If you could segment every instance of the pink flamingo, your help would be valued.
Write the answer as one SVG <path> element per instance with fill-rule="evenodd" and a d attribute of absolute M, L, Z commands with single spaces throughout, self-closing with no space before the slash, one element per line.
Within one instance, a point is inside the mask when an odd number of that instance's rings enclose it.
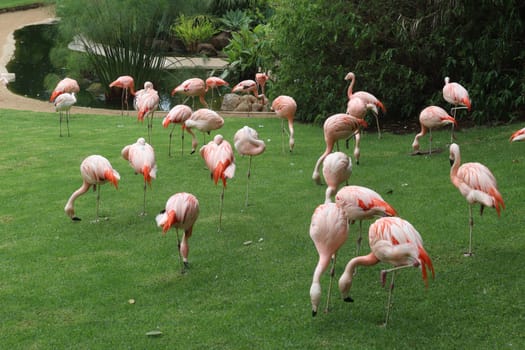
<path fill-rule="evenodd" d="M 342 182 L 347 182 L 352 172 L 352 162 L 350 158 L 345 153 L 341 152 L 335 152 L 329 154 L 325 159 L 323 163 L 323 175 L 325 179 L 327 186 L 325 197 L 325 203 L 332 202 L 332 196 L 336 193 L 337 189 Z"/>
<path fill-rule="evenodd" d="M 172 90 L 171 95 L 173 96 L 178 93 L 180 93 L 186 96 L 193 98 L 198 96 L 201 104 L 206 108 L 208 108 L 208 105 L 205 99 L 206 92 L 207 90 L 205 81 L 199 78 L 191 78 L 186 80 Z M 193 104 L 193 109 L 195 109 L 194 102 Z"/>
<path fill-rule="evenodd" d="M 161 213 L 156 216 L 156 222 L 158 226 L 163 228 L 163 236 L 171 227 L 175 227 L 177 236 L 179 260 L 181 263 L 181 272 L 184 273 L 185 269 L 189 267 L 188 259 L 189 249 L 189 243 L 188 241 L 192 234 L 194 225 L 199 215 L 199 203 L 196 197 L 192 194 L 184 192 L 180 192 L 171 196 L 166 203 L 165 208 Z M 185 230 L 181 241 L 179 238 L 179 229 Z"/>
<path fill-rule="evenodd" d="M 75 216 L 74 203 L 77 198 L 87 192 L 91 186 L 98 191 L 96 201 L 96 223 L 99 219 L 100 186 L 109 181 L 118 189 L 118 183 L 120 179 L 119 173 L 112 167 L 110 163 L 105 157 L 98 155 L 91 155 L 83 160 L 80 166 L 80 170 L 83 181 L 83 183 L 80 188 L 73 192 L 66 204 L 64 209 L 66 214 L 74 221 L 81 221 L 79 217 Z"/>
<path fill-rule="evenodd" d="M 451 113 L 454 118 L 456 118 L 456 111 L 459 109 L 467 109 L 469 112 L 471 109 L 471 103 L 468 92 L 463 86 L 455 82 L 450 82 L 450 77 L 445 77 L 444 80 L 445 84 L 442 91 L 444 100 L 455 106 L 451 108 Z M 452 125 L 451 143 L 453 141 L 453 137 L 454 125 Z"/>
<path fill-rule="evenodd" d="M 235 93 L 239 92 L 242 93 L 249 93 L 251 92 L 254 96 L 258 98 L 258 89 L 256 81 L 252 80 L 243 80 L 233 87 L 232 92 Z"/>
<path fill-rule="evenodd" d="M 149 116 L 147 128 L 148 128 L 148 141 L 151 142 L 151 136 L 153 121 L 154 113 L 157 109 L 160 102 L 160 98 L 157 91 L 153 88 L 153 84 L 151 82 L 147 82 L 143 85 L 145 87 L 143 91 L 141 90 L 136 93 L 136 99 L 135 97 L 136 106 L 138 109 L 138 120 L 143 122 L 144 118 Z"/>
<path fill-rule="evenodd" d="M 284 152 L 284 132 L 285 134 L 284 122 L 285 118 L 288 122 L 289 134 L 289 149 L 292 153 L 294 146 L 295 142 L 294 135 L 294 128 L 293 124 L 295 115 L 297 108 L 296 102 L 291 96 L 281 95 L 276 98 L 272 103 L 271 110 L 275 111 L 276 115 L 281 118 L 282 140 L 282 147 Z"/>
<path fill-rule="evenodd" d="M 365 91 L 361 91 L 353 92 L 353 87 L 355 83 L 355 75 L 353 72 L 349 72 L 345 77 L 345 80 L 350 80 L 350 84 L 347 90 L 348 103 L 347 104 L 347 113 L 359 117 L 362 115 L 361 119 L 365 117 L 368 110 L 372 111 L 376 120 L 376 123 L 378 131 L 378 137 L 381 138 L 381 131 L 378 120 L 378 108 L 380 108 L 384 114 L 386 113 L 386 109 L 381 101 L 372 94 Z M 362 101 L 357 101 L 351 102 L 351 100 L 356 98 L 358 98 Z"/>
<path fill-rule="evenodd" d="M 331 116 L 325 120 L 323 127 L 325 143 L 326 143 L 326 148 L 324 152 L 318 160 L 314 168 L 312 179 L 318 184 L 320 184 L 320 175 L 319 171 L 321 164 L 327 156 L 331 153 L 336 142 L 341 139 L 346 139 L 358 133 L 361 127 L 367 127 L 367 123 L 363 120 L 344 113 L 340 113 Z M 359 163 L 360 152 L 359 145 L 356 138 L 356 142 L 354 150 L 354 157 L 358 165 Z"/>
<path fill-rule="evenodd" d="M 482 215 L 485 206 L 495 208 L 499 217 L 501 208 L 506 208 L 503 199 L 497 187 L 497 183 L 495 178 L 491 171 L 483 164 L 475 162 L 465 163 L 460 166 L 461 161 L 460 152 L 460 147 L 454 143 L 450 145 L 450 160 L 451 164 L 450 177 L 452 184 L 457 187 L 460 192 L 469 204 L 469 249 L 465 256 L 472 256 L 472 233 L 474 221 L 473 222 L 472 208 L 473 204 L 480 203 L 480 215 Z"/>
<path fill-rule="evenodd" d="M 368 266 L 374 265 L 380 262 L 391 264 L 395 267 L 381 272 L 381 279 L 384 287 L 387 273 L 393 271 L 392 275 L 387 304 L 387 311 L 384 325 L 386 328 L 392 307 L 392 294 L 394 287 L 394 281 L 397 270 L 410 267 L 419 267 L 422 271 L 422 277 L 426 286 L 428 286 L 427 277 L 427 267 L 435 276 L 433 265 L 431 260 L 424 248 L 421 236 L 409 222 L 398 217 L 385 217 L 377 220 L 370 226 L 369 233 L 369 242 L 371 251 L 368 255 L 355 257 L 350 260 L 339 280 L 339 289 L 345 302 L 353 302 L 353 300 L 349 295 L 353 280 L 355 270 L 359 265 Z"/>
<path fill-rule="evenodd" d="M 234 177 L 236 167 L 233 150 L 229 142 L 224 139 L 222 135 L 219 134 L 214 137 L 214 139 L 207 144 L 201 147 L 200 152 L 201 156 L 205 161 L 207 167 L 210 171 L 213 180 L 216 186 L 220 178 L 223 184 L 222 191 L 220 198 L 219 224 L 218 231 L 221 231 L 222 212 L 224 197 L 224 193 L 227 183 L 227 179 Z"/>
<path fill-rule="evenodd" d="M 168 127 L 170 123 L 174 124 L 170 132 L 169 137 L 169 155 L 171 158 L 171 145 L 172 135 L 176 124 L 181 124 L 182 129 L 181 134 L 181 155 L 183 154 L 184 148 L 184 137 L 185 121 L 190 118 L 193 112 L 189 106 L 182 104 L 180 104 L 175 106 L 171 109 L 163 120 L 162 124 L 164 128 Z"/>
<path fill-rule="evenodd" d="M 143 211 L 141 215 L 146 215 L 146 193 L 147 185 L 151 186 L 151 180 L 156 178 L 157 168 L 154 150 L 152 146 L 146 142 L 144 138 L 140 137 L 135 143 L 124 147 L 121 152 L 121 156 L 126 160 L 127 160 L 135 172 L 135 174 L 142 174 L 144 178 L 144 190 Z"/>
<path fill-rule="evenodd" d="M 378 193 L 371 189 L 363 186 L 352 185 L 341 188 L 336 195 L 336 204 L 343 209 L 347 218 L 350 223 L 353 223 L 357 220 L 359 220 L 359 236 L 356 242 L 356 255 L 359 254 L 362 238 L 362 221 L 384 216 L 397 216 L 397 211 L 378 194 Z"/>
<path fill-rule="evenodd" d="M 525 128 L 523 128 L 521 129 L 516 131 L 511 135 L 510 140 L 511 142 L 520 141 L 524 141 L 525 139 Z"/>
<path fill-rule="evenodd" d="M 449 115 L 443 108 L 436 106 L 428 106 L 422 110 L 420 114 L 419 119 L 421 130 L 415 137 L 412 146 L 414 153 L 419 153 L 419 140 L 422 136 L 426 135 L 427 131 L 429 132 L 429 155 L 433 154 L 432 153 L 432 129 L 438 128 L 450 124 L 457 125 L 455 118 Z"/>
<path fill-rule="evenodd" d="M 80 89 L 78 82 L 76 80 L 69 78 L 66 77 L 57 83 L 57 84 L 51 95 L 50 100 L 50 102 L 54 102 L 56 98 L 60 95 L 64 93 L 79 93 Z"/>
<path fill-rule="evenodd" d="M 328 312 L 332 286 L 335 273 L 335 267 L 337 252 L 347 239 L 348 233 L 348 227 L 344 213 L 338 206 L 333 203 L 326 203 L 318 206 L 312 215 L 310 227 L 310 236 L 315 246 L 319 256 L 318 262 L 314 271 L 312 282 L 310 289 L 310 294 L 312 309 L 312 316 L 316 316 L 321 297 L 321 289 L 320 280 L 321 276 L 328 267 L 332 259 L 332 267 L 330 271 L 330 281 L 325 312 Z"/>
<path fill-rule="evenodd" d="M 224 124 L 224 119 L 216 112 L 210 109 L 206 108 L 202 108 L 192 113 L 192 114 L 184 123 L 184 127 L 187 132 L 192 136 L 192 149 L 191 154 L 193 154 L 198 146 L 198 142 L 196 137 L 192 130 L 194 127 L 203 133 L 207 133 L 209 135 L 212 130 L 216 130 L 221 128 Z"/>
<path fill-rule="evenodd" d="M 71 93 L 63 93 L 56 97 L 55 102 L 54 100 L 55 111 L 59 112 L 60 136 L 62 136 L 61 127 L 63 116 L 63 112 L 65 112 L 65 116 L 68 134 L 70 137 L 69 124 L 70 109 L 77 101 L 74 91 Z"/>
<path fill-rule="evenodd" d="M 266 82 L 270 79 L 269 75 L 265 72 L 260 72 L 255 74 L 255 79 L 258 89 L 257 90 L 258 92 L 259 88 L 260 86 L 262 96 L 263 95 L 265 95 L 265 88 Z"/>
<path fill-rule="evenodd" d="M 134 84 L 134 80 L 132 76 L 124 75 L 126 76 L 121 76 L 111 83 L 109 85 L 110 88 L 116 87 L 122 89 L 121 98 L 121 115 L 123 115 L 124 103 L 126 107 L 126 112 L 129 109 L 128 104 L 128 100 L 129 98 L 128 93 L 133 96 L 135 95 Z"/>
<path fill-rule="evenodd" d="M 262 154 L 265 150 L 265 145 L 264 141 L 259 139 L 258 134 L 252 127 L 244 126 L 235 133 L 234 138 L 234 146 L 237 151 L 240 155 L 245 155 L 249 156 L 249 166 L 247 174 L 247 182 L 246 195 L 245 206 L 248 206 L 248 202 L 249 182 L 251 175 L 251 171 L 252 157 Z"/>
<path fill-rule="evenodd" d="M 210 89 L 211 89 L 212 95 L 212 105 L 213 103 L 213 94 L 215 88 L 218 92 L 219 96 L 221 96 L 219 88 L 221 86 L 229 86 L 229 83 L 222 79 L 223 78 L 215 77 L 208 77 L 205 82 L 206 88 L 205 87 L 206 92 Z"/>

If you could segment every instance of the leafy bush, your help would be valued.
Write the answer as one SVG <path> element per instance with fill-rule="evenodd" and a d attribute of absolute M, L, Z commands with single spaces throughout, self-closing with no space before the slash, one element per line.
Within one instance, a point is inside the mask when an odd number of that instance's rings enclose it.
<path fill-rule="evenodd" d="M 233 32 L 231 41 L 223 50 L 228 57 L 229 66 L 227 74 L 231 76 L 236 76 L 238 80 L 250 79 L 254 79 L 256 73 L 259 67 L 266 67 L 266 58 L 270 49 L 267 38 L 269 27 L 264 25 L 258 25 L 252 30 L 244 28 L 237 32 Z"/>
<path fill-rule="evenodd" d="M 187 17 L 182 14 L 178 18 L 176 22 L 171 28 L 172 33 L 182 41 L 188 51 L 191 53 L 197 52 L 197 47 L 199 43 L 206 42 L 218 32 L 213 21 L 210 17 L 202 15 L 198 16 Z"/>
<path fill-rule="evenodd" d="M 445 75 L 465 86 L 469 92 L 473 106 L 469 117 L 480 123 L 508 121 L 519 117 L 525 108 L 525 48 L 522 44 L 524 25 L 523 16 L 525 5 L 515 0 L 505 2 L 488 0 L 480 1 L 392 1 L 388 7 L 378 2 L 362 2 L 358 1 L 330 2 L 319 0 L 300 0 L 292 2 L 276 0 L 275 13 L 270 22 L 274 32 L 272 43 L 273 52 L 279 53 L 274 60 L 279 66 L 273 71 L 277 79 L 273 89 L 295 96 L 299 106 L 298 114 L 301 119 L 311 121 L 322 121 L 335 112 L 345 111 L 347 81 L 342 80 L 348 71 L 353 71 L 357 76 L 355 89 L 369 91 L 382 100 L 389 112 L 384 118 L 398 121 L 415 122 L 420 111 L 430 103 L 450 108 L 441 95 Z"/>
<path fill-rule="evenodd" d="M 223 16 L 218 19 L 222 26 L 221 29 L 229 32 L 238 31 L 249 28 L 252 21 L 252 19 L 246 12 L 237 9 L 233 11 L 231 10 L 227 11 Z"/>

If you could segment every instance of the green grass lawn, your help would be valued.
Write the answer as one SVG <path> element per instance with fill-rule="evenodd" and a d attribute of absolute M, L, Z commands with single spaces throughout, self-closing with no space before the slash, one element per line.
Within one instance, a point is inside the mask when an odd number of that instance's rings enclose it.
<path fill-rule="evenodd" d="M 39 1 L 31 0 L 2 0 L 0 3 L 0 11 L 4 9 L 8 9 L 22 7 L 30 5 L 45 4 L 51 4 L 56 2 L 53 0 L 43 0 Z"/>
<path fill-rule="evenodd" d="M 521 125 L 460 130 L 457 134 L 463 161 L 482 161 L 495 175 L 507 207 L 499 218 L 491 207 L 480 217 L 476 207 L 473 258 L 461 255 L 468 245 L 468 204 L 449 180 L 448 130 L 434 132 L 433 146 L 444 150 L 430 157 L 409 155 L 414 134 L 403 135 L 366 133 L 362 138 L 360 166 L 355 164 L 350 183 L 374 188 L 421 233 L 437 274 L 426 290 L 419 269 L 408 269 L 398 274 L 394 296 L 394 310 L 387 329 L 380 326 L 384 318 L 387 292 L 379 283 L 380 270 L 387 265 L 360 268 L 352 287 L 353 304 L 343 303 L 335 290 L 330 312 L 311 317 L 309 290 L 318 255 L 309 236 L 310 219 L 315 207 L 324 201 L 325 186 L 315 185 L 311 179 L 314 163 L 325 148 L 321 127 L 296 123 L 296 145 L 293 153 L 281 151 L 280 119 L 228 118 L 220 132 L 231 143 L 235 132 L 244 125 L 252 126 L 267 143 L 267 152 L 253 159 L 249 207 L 245 207 L 248 159 L 236 155 L 237 171 L 225 192 L 222 231 L 217 233 L 220 186 L 214 185 L 199 154 L 189 155 L 190 137 L 185 138 L 186 155 L 180 156 L 180 128 L 174 132 L 173 157 L 168 157 L 168 129 L 162 129 L 160 117 L 154 121 L 152 143 L 155 148 L 159 171 L 147 195 L 147 216 L 141 217 L 143 181 L 120 156 L 121 149 L 147 133 L 146 124 L 138 123 L 134 113 L 128 117 L 72 115 L 70 137 L 59 137 L 58 114 L 0 110 L 1 168 L 0 253 L 0 331 L 2 348 L 9 349 L 204 349 L 350 349 L 411 349 L 416 348 L 469 349 L 524 348 L 525 301 L 523 294 L 524 238 L 525 144 L 507 142 L 511 133 Z M 187 191 L 198 197 L 201 209 L 190 243 L 190 270 L 181 276 L 174 230 L 163 236 L 154 219 L 172 193 Z M 90 191 L 76 201 L 76 213 L 84 220 L 73 223 L 62 210 L 70 194 L 81 185 L 79 164 L 88 154 L 103 154 L 121 174 L 119 189 L 102 185 L 100 213 L 110 219 L 92 224 L 95 213 L 95 193 Z M 353 257 L 358 226 L 352 224 L 349 239 L 338 254 L 337 279 L 347 261 Z M 322 280 L 324 307 L 329 279 L 326 273 Z M 162 331 L 161 337 L 146 336 L 152 330 Z M 366 238 L 360 253 L 367 254 L 369 250 Z M 425 136 L 420 147 L 427 149 L 429 139 Z"/>

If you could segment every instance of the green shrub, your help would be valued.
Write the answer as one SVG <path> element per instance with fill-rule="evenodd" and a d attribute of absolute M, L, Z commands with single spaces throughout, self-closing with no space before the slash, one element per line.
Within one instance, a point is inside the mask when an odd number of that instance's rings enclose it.
<path fill-rule="evenodd" d="M 217 20 L 222 24 L 221 29 L 227 31 L 231 32 L 235 31 L 239 31 L 242 29 L 249 28 L 253 20 L 246 12 L 236 9 L 238 10 L 229 10 L 221 17 Z"/>
<path fill-rule="evenodd" d="M 187 17 L 181 14 L 178 18 L 175 24 L 171 26 L 172 33 L 183 42 L 188 52 L 192 53 L 196 53 L 198 44 L 207 41 L 217 33 L 217 30 L 213 21 L 210 17 L 201 15 L 199 16 Z"/>

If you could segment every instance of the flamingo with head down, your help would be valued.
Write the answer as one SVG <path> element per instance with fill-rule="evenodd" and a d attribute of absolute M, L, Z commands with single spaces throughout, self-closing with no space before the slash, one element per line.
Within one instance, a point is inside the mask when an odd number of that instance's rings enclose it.
<path fill-rule="evenodd" d="M 318 159 L 313 171 L 312 178 L 317 184 L 320 184 L 320 175 L 319 171 L 322 163 L 327 156 L 331 153 L 336 142 L 342 139 L 346 139 L 356 134 L 360 131 L 360 127 L 367 127 L 367 124 L 365 120 L 354 117 L 345 113 L 340 113 L 331 116 L 325 120 L 323 127 L 324 137 L 326 145 L 326 148 L 323 154 Z M 359 164 L 360 153 L 359 144 L 357 141 L 354 150 L 354 157 L 356 160 L 357 164 Z"/>
<path fill-rule="evenodd" d="M 78 83 L 76 80 L 66 77 L 57 83 L 57 84 L 50 97 L 50 102 L 54 102 L 56 98 L 60 95 L 64 93 L 78 93 L 80 92 L 80 88 Z"/>
<path fill-rule="evenodd" d="M 171 196 L 166 203 L 165 208 L 160 214 L 156 216 L 156 222 L 159 227 L 162 227 L 164 236 L 170 228 L 174 227 L 176 230 L 178 246 L 179 261 L 181 262 L 181 272 L 184 273 L 189 266 L 188 260 L 189 248 L 189 239 L 193 232 L 193 227 L 199 215 L 199 203 L 196 197 L 192 194 L 184 192 L 180 192 Z M 178 230 L 181 229 L 185 232 L 182 237 L 182 241 L 180 240 Z"/>
<path fill-rule="evenodd" d="M 434 129 L 445 126 L 451 124 L 453 126 L 457 125 L 456 120 L 446 112 L 443 108 L 436 106 L 429 106 L 422 110 L 420 114 L 419 119 L 421 130 L 415 137 L 412 146 L 414 154 L 420 153 L 419 148 L 419 138 L 423 137 L 428 131 L 430 135 L 429 136 L 429 150 L 428 154 L 431 155 L 432 153 L 432 129 Z"/>
<path fill-rule="evenodd" d="M 348 235 L 348 225 L 343 210 L 333 203 L 326 203 L 318 206 L 312 215 L 310 227 L 310 236 L 315 246 L 319 256 L 318 262 L 315 268 L 310 289 L 310 294 L 312 309 L 312 316 L 316 316 L 320 302 L 321 296 L 321 289 L 320 278 L 329 265 L 332 259 L 332 267 L 330 271 L 330 281 L 325 311 L 328 312 L 332 286 L 335 273 L 335 266 L 337 253 L 346 240 Z"/>
<path fill-rule="evenodd" d="M 203 107 L 208 108 L 208 105 L 205 99 L 205 97 L 207 90 L 205 81 L 199 78 L 191 78 L 186 80 L 172 90 L 171 95 L 173 96 L 178 93 L 179 93 L 192 98 L 199 97 L 199 100 Z M 193 109 L 195 109 L 194 102 L 193 104 Z"/>
<path fill-rule="evenodd" d="M 274 99 L 271 106 L 271 110 L 275 111 L 276 115 L 280 117 L 282 122 L 281 123 L 283 151 L 284 151 L 284 132 L 285 134 L 284 122 L 285 118 L 288 122 L 289 136 L 289 149 L 292 153 L 295 144 L 294 131 L 294 120 L 297 107 L 296 101 L 291 97 L 286 95 L 282 95 Z"/>
<path fill-rule="evenodd" d="M 75 215 L 74 204 L 76 199 L 88 191 L 91 186 L 98 191 L 96 199 L 96 217 L 95 221 L 99 221 L 100 186 L 107 182 L 111 182 L 117 189 L 120 178 L 119 173 L 114 169 L 106 158 L 100 155 L 91 155 L 83 160 L 80 166 L 81 175 L 83 182 L 80 188 L 73 192 L 66 204 L 64 210 L 67 215 L 74 221 L 80 221 L 81 219 Z"/>
<path fill-rule="evenodd" d="M 349 294 L 353 281 L 355 269 L 360 265 L 365 266 L 370 266 L 382 262 L 390 264 L 395 267 L 381 272 L 381 278 L 383 287 L 386 281 L 386 273 L 393 272 L 388 296 L 387 309 L 384 326 L 387 325 L 393 304 L 392 299 L 395 275 L 399 269 L 414 267 L 421 269 L 424 282 L 427 285 L 428 274 L 427 267 L 434 278 L 434 270 L 432 262 L 428 254 L 424 248 L 421 236 L 417 231 L 409 222 L 398 217 L 385 217 L 377 220 L 369 227 L 369 243 L 371 251 L 368 255 L 362 256 L 358 256 L 350 260 L 339 280 L 339 288 L 344 301 L 349 303 L 354 301 Z"/>
<path fill-rule="evenodd" d="M 525 141 L 525 128 L 523 128 L 521 129 L 516 131 L 511 135 L 510 140 L 512 142 L 521 141 Z"/>
<path fill-rule="evenodd" d="M 125 104 L 127 112 L 129 108 L 128 103 L 129 96 L 127 95 L 135 96 L 134 81 L 133 77 L 126 75 L 122 76 L 119 76 L 116 80 L 109 84 L 110 88 L 116 87 L 122 89 L 121 98 L 121 115 L 123 115 L 124 106 Z"/>

